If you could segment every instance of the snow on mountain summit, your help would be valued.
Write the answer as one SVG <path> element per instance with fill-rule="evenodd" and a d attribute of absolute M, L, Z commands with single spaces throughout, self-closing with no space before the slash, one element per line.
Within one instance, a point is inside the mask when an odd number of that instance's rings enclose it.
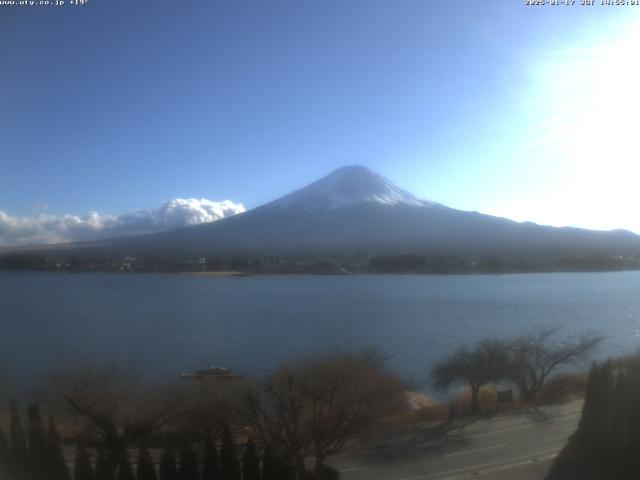
<path fill-rule="evenodd" d="M 422 200 L 399 188 L 390 181 L 366 167 L 357 165 L 340 168 L 326 176 L 265 206 L 270 209 L 279 208 L 301 207 L 308 211 L 330 210 L 350 205 L 371 203 L 387 205 L 430 206 L 437 206 L 438 204 Z"/>

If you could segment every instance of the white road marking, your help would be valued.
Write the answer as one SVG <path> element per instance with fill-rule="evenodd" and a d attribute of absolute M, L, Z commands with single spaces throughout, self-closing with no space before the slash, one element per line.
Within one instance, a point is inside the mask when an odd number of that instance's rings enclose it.
<path fill-rule="evenodd" d="M 490 431 L 479 433 L 469 433 L 468 436 L 473 438 L 480 437 L 489 436 L 506 432 L 509 432 L 517 430 L 534 428 L 536 425 L 528 424 L 525 424 L 517 426 L 499 429 L 497 430 Z"/>
<path fill-rule="evenodd" d="M 457 456 L 474 453 L 500 448 L 510 445 L 507 443 L 501 443 L 503 444 L 499 444 L 486 447 L 458 452 L 443 455 L 445 456 L 443 457 L 450 457 Z"/>
<path fill-rule="evenodd" d="M 477 437 L 488 436 L 501 433 L 506 432 L 522 429 L 533 428 L 540 426 L 535 423 L 525 423 L 510 427 L 499 428 L 492 430 L 484 431 L 480 431 L 477 433 L 470 431 L 465 432 L 463 428 L 460 432 L 471 437 Z M 581 414 L 581 411 L 578 411 L 554 417 L 554 420 L 571 417 L 577 416 Z"/>
<path fill-rule="evenodd" d="M 425 480 L 437 477 L 442 477 L 440 480 L 452 480 L 457 477 L 444 477 L 442 476 L 465 472 L 471 472 L 482 469 L 494 467 L 506 469 L 512 466 L 509 462 L 515 462 L 527 459 L 529 460 L 515 465 L 515 466 L 519 466 L 522 464 L 526 464 L 538 458 L 552 454 L 556 455 L 560 449 L 555 449 L 551 450 L 547 450 L 495 462 L 467 467 L 424 475 L 402 478 L 397 480 Z"/>
<path fill-rule="evenodd" d="M 368 466 L 361 466 L 344 468 L 340 469 L 340 472 L 347 472 L 363 470 L 374 468 L 373 464 Z"/>
<path fill-rule="evenodd" d="M 511 469 L 541 461 L 549 460 L 557 456 L 561 448 L 560 447 L 520 456 L 499 460 L 489 463 L 423 475 L 403 478 L 397 480 L 426 480 L 430 479 L 445 480 L 452 480 L 466 478 L 470 475 L 483 475 L 491 472 Z M 470 438 L 483 437 L 519 430 L 535 428 L 540 425 L 535 424 L 519 424 L 477 433 L 465 432 Z M 508 446 L 508 443 L 442 455 L 446 457 L 451 457 L 491 450 Z M 341 472 L 351 472 L 376 468 L 380 466 L 374 464 L 349 467 L 340 469 Z M 582 411 L 577 411 L 557 416 L 551 420 L 557 420 L 579 416 Z M 556 435 L 560 438 L 565 438 L 565 434 L 574 432 L 577 428 L 561 429 Z M 345 453 L 337 456 L 345 456 L 349 454 Z"/>
<path fill-rule="evenodd" d="M 481 476 L 497 472 L 504 471 L 520 467 L 529 465 L 532 463 L 542 462 L 557 457 L 558 453 L 554 453 L 543 457 L 538 457 L 521 462 L 502 465 L 494 468 L 483 470 L 475 470 L 471 472 L 467 472 L 461 475 L 457 475 L 452 477 L 443 477 L 438 480 L 459 480 L 467 478 L 471 475 L 475 477 L 476 476 Z"/>
<path fill-rule="evenodd" d="M 528 429 L 541 428 L 541 426 L 533 424 L 525 424 L 519 426 L 501 429 L 502 430 L 497 430 L 479 433 L 472 433 L 468 434 L 468 438 L 480 438 L 494 435 L 504 433 L 512 432 L 512 431 Z M 560 433 L 572 433 L 576 431 L 577 427 L 566 429 L 561 430 Z"/>

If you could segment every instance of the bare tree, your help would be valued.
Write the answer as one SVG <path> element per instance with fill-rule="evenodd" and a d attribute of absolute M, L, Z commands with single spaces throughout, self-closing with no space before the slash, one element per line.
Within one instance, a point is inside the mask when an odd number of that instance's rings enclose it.
<path fill-rule="evenodd" d="M 96 449 L 106 468 L 114 472 L 128 446 L 164 426 L 180 414 L 180 397 L 175 390 L 146 385 L 131 369 L 118 365 L 96 366 L 89 365 L 80 367 L 72 367 L 61 373 L 52 376 L 50 389 L 54 396 L 54 401 L 76 421 L 78 432 L 84 443 Z"/>
<path fill-rule="evenodd" d="M 204 442 L 208 438 L 220 436 L 225 425 L 231 425 L 235 424 L 240 414 L 240 406 L 243 400 L 244 390 L 236 395 L 222 397 L 210 391 L 205 394 L 190 388 L 182 397 L 182 415 L 178 425 L 184 434 L 198 441 Z"/>
<path fill-rule="evenodd" d="M 445 390 L 456 384 L 465 384 L 469 386 L 471 391 L 471 414 L 477 414 L 479 410 L 478 395 L 481 387 L 487 383 L 500 381 L 506 377 L 509 355 L 509 347 L 505 342 L 496 340 L 486 340 L 478 343 L 471 349 L 465 345 L 461 347 L 451 356 L 438 364 L 432 369 L 431 376 L 434 384 L 437 388 Z"/>
<path fill-rule="evenodd" d="M 261 388 L 250 390 L 245 403 L 245 411 L 247 420 L 261 440 L 294 465 L 299 475 L 304 475 L 306 458 L 314 456 L 316 472 L 322 468 L 327 458 L 340 452 L 348 442 L 369 428 L 377 421 L 401 408 L 405 386 L 397 377 L 386 369 L 382 357 L 374 352 L 338 353 L 331 355 L 314 357 L 300 363 L 283 365 L 265 381 Z"/>
<path fill-rule="evenodd" d="M 603 338 L 598 336 L 587 334 L 574 339 L 558 341 L 553 338 L 557 336 L 560 328 L 542 328 L 538 333 L 520 337 L 510 342 L 509 378 L 516 384 L 523 400 L 528 402 L 534 400 L 550 374 L 559 367 L 578 364 L 586 360 L 593 351 L 601 342 Z"/>

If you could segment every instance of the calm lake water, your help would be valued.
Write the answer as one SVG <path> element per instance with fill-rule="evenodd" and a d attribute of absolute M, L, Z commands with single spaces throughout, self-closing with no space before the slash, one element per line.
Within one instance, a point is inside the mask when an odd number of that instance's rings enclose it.
<path fill-rule="evenodd" d="M 416 383 L 424 380 L 431 365 L 461 344 L 492 336 L 507 337 L 532 331 L 544 324 L 561 325 L 566 336 L 587 332 L 601 333 L 607 337 L 599 356 L 629 353 L 640 347 L 640 272 L 449 276 L 392 275 L 362 276 L 268 276 L 219 278 L 182 275 L 0 272 L 0 357 L 17 383 L 27 384 L 66 362 L 123 358 L 136 362 L 140 370 L 155 378 L 172 377 L 181 372 L 212 365 L 222 365 L 250 375 L 262 375 L 282 361 L 309 353 L 341 347 L 378 347 L 392 356 L 392 368 Z"/>

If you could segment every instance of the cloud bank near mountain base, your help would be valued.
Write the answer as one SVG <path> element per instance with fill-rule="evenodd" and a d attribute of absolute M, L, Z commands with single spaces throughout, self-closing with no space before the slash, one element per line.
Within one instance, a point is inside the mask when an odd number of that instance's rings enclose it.
<path fill-rule="evenodd" d="M 140 210 L 134 212 L 117 215 L 100 214 L 94 211 L 82 216 L 66 214 L 61 216 L 45 213 L 32 217 L 11 216 L 0 209 L 0 246 L 38 245 L 76 241 L 96 240 L 113 237 L 150 233 L 219 220 L 246 211 L 242 204 L 227 200 L 218 202 L 205 199 L 184 199 L 178 198 L 163 203 L 159 208 Z"/>

